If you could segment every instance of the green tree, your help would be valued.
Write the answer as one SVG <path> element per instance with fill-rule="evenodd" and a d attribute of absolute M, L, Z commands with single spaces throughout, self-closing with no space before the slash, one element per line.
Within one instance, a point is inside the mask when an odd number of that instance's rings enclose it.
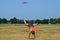
<path fill-rule="evenodd" d="M 60 25 L 60 18 L 58 18 L 58 22 Z"/>
<path fill-rule="evenodd" d="M 7 19 L 5 18 L 3 18 L 2 21 L 2 23 L 7 23 Z"/>
<path fill-rule="evenodd" d="M 2 23 L 2 19 L 0 17 L 0 25 Z"/>
<path fill-rule="evenodd" d="M 19 22 L 20 24 L 24 24 L 23 20 L 19 20 Z"/>
<path fill-rule="evenodd" d="M 43 24 L 48 24 L 49 20 L 50 19 L 43 19 Z"/>
<path fill-rule="evenodd" d="M 52 24 L 55 24 L 59 21 L 55 18 L 50 18 L 49 22 Z"/>
<path fill-rule="evenodd" d="M 34 21 L 36 22 L 35 23 L 41 24 L 42 22 L 43 21 L 38 19 Z"/>
<path fill-rule="evenodd" d="M 10 20 L 10 21 L 12 24 L 16 24 L 17 23 L 17 19 L 15 17 L 11 19 Z"/>

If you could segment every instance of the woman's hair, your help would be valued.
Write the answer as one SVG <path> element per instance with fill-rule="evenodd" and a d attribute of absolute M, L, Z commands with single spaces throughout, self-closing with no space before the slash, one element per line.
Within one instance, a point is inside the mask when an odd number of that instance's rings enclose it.
<path fill-rule="evenodd" d="M 30 20 L 28 24 L 35 24 L 35 21 L 34 20 Z"/>

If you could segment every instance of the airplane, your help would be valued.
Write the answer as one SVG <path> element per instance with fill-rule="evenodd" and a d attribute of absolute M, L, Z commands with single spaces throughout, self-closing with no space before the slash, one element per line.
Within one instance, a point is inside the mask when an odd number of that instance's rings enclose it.
<path fill-rule="evenodd" d="M 23 2 L 23 4 L 28 4 L 28 2 Z"/>

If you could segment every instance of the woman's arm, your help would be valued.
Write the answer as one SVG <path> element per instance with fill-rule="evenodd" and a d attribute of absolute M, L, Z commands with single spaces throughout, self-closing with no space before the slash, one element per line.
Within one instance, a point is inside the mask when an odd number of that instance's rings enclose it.
<path fill-rule="evenodd" d="M 32 25 L 34 25 L 34 26 L 39 24 L 37 23 Z"/>
<path fill-rule="evenodd" d="M 27 20 L 24 20 L 25 25 L 27 25 L 29 24 L 25 21 Z"/>

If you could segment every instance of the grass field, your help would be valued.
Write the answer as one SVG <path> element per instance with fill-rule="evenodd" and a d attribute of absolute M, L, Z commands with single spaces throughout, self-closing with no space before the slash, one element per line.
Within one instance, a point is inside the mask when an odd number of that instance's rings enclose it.
<path fill-rule="evenodd" d="M 24 25 L 20 24 L 0 24 L 0 40 L 28 40 L 28 27 Z M 35 40 L 60 40 L 60 25 L 58 24 L 41 24 L 37 26 L 35 26 L 36 38 Z M 31 38 L 33 37 L 31 34 Z M 32 40 L 33 39 L 31 39 L 31 40 Z"/>

